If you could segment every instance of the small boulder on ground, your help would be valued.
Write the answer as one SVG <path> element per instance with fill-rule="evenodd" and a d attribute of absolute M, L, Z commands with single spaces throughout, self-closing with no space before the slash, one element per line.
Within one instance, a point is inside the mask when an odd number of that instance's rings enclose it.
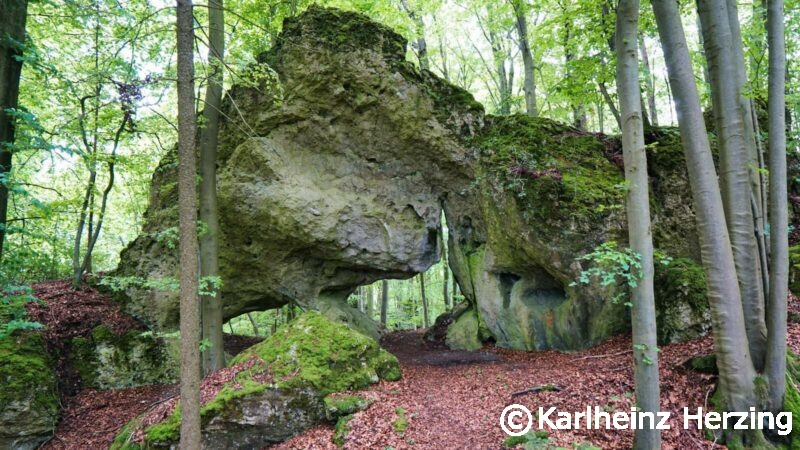
<path fill-rule="evenodd" d="M 328 418 L 325 396 L 332 393 L 362 389 L 381 380 L 397 381 L 401 375 L 399 364 L 395 357 L 381 348 L 376 341 L 341 324 L 333 322 L 318 312 L 306 312 L 264 341 L 246 350 L 231 361 L 228 367 L 206 378 L 201 386 L 203 407 L 201 410 L 204 448 L 259 448 L 285 440 Z M 115 440 L 112 449 L 167 448 L 176 446 L 179 440 L 180 412 L 177 399 L 157 407 L 126 425 Z"/>

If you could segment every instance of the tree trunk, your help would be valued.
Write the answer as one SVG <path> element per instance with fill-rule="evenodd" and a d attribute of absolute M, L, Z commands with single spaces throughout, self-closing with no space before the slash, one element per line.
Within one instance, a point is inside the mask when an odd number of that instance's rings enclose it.
<path fill-rule="evenodd" d="M 257 324 L 251 313 L 246 313 L 248 319 L 251 324 L 252 329 L 255 336 L 259 336 L 259 329 Z M 222 330 L 221 326 L 219 330 Z"/>
<path fill-rule="evenodd" d="M 209 0 L 209 44 L 208 56 L 210 73 L 206 90 L 203 112 L 203 126 L 200 136 L 200 219 L 207 229 L 200 239 L 200 257 L 201 277 L 206 280 L 219 275 L 218 259 L 220 230 L 217 203 L 217 187 L 216 178 L 218 133 L 223 84 L 223 68 L 225 39 L 224 32 L 224 13 L 223 0 Z M 223 318 L 222 299 L 219 289 L 213 289 L 212 295 L 203 295 L 201 299 L 202 309 L 202 337 L 209 344 L 203 353 L 203 373 L 208 374 L 225 367 L 222 330 Z"/>
<path fill-rule="evenodd" d="M 751 189 L 755 196 L 759 200 L 756 204 L 753 214 L 756 225 L 757 239 L 761 238 L 763 233 L 759 224 L 765 223 L 762 215 L 766 213 L 760 201 L 762 197 L 762 187 L 760 174 L 758 168 L 760 167 L 757 149 L 757 138 L 755 132 L 756 126 L 754 122 L 755 115 L 753 113 L 751 100 L 745 93 L 746 85 L 748 81 L 737 6 L 735 0 L 725 0 L 731 37 L 731 46 L 736 76 L 735 80 L 744 128 L 744 140 L 745 150 L 749 158 L 748 171 L 750 178 Z M 766 290 L 768 284 L 763 284 L 762 288 Z"/>
<path fill-rule="evenodd" d="M 788 216 L 786 146 L 785 94 L 786 52 L 785 48 L 783 0 L 768 0 L 767 28 L 769 51 L 769 88 L 768 99 L 769 121 L 769 163 L 770 209 L 769 214 L 772 233 L 770 233 L 771 262 L 769 300 L 767 311 L 768 339 L 766 370 L 769 386 L 768 408 L 776 413 L 782 410 L 785 391 L 786 367 L 786 332 L 789 258 L 788 257 Z"/>
<path fill-rule="evenodd" d="M 745 139 L 746 134 L 742 105 L 739 100 L 741 96 L 738 72 L 726 0 L 709 0 L 698 3 L 711 80 L 713 109 L 719 142 L 720 178 L 726 219 L 730 236 L 741 295 L 750 354 L 757 372 L 763 369 L 766 350 L 766 327 L 764 309 L 764 298 L 752 205 L 752 191 L 748 166 L 751 159 Z"/>
<path fill-rule="evenodd" d="M 416 12 L 409 8 L 406 0 L 401 0 L 401 6 L 409 17 L 414 23 L 416 28 L 417 36 L 413 46 L 416 50 L 418 59 L 420 65 L 420 69 L 426 70 L 430 69 L 427 47 L 427 42 L 425 36 L 425 25 L 423 19 Z"/>
<path fill-rule="evenodd" d="M 653 248 L 649 204 L 649 190 L 639 80 L 639 62 L 637 56 L 637 36 L 639 16 L 639 0 L 619 0 L 617 12 L 616 40 L 617 64 L 617 84 L 622 122 L 622 140 L 625 174 L 628 186 L 626 203 L 630 248 L 641 257 L 640 276 L 636 286 L 632 288 L 631 314 L 636 404 L 642 412 L 652 412 L 654 417 L 659 410 L 659 390 L 658 357 L 653 280 Z M 642 450 L 657 449 L 661 447 L 660 432 L 652 425 L 635 430 L 633 448 Z"/>
<path fill-rule="evenodd" d="M 423 310 L 423 327 L 428 329 L 429 325 L 429 314 L 428 303 L 426 294 L 425 281 L 425 276 L 424 272 L 419 274 L 420 287 L 421 299 Z"/>
<path fill-rule="evenodd" d="M 446 311 L 452 307 L 452 303 L 450 298 L 449 287 L 449 270 L 446 263 L 443 268 L 443 281 L 442 285 L 443 289 L 443 302 Z"/>
<path fill-rule="evenodd" d="M 619 128 L 621 131 L 622 126 L 620 114 L 615 104 L 606 87 L 605 83 L 601 82 L 598 85 L 604 100 L 606 104 L 609 108 L 612 113 Z"/>
<path fill-rule="evenodd" d="M 0 261 L 2 259 L 8 215 L 9 189 L 8 183 L 12 165 L 12 158 L 15 136 L 14 119 L 5 111 L 9 109 L 16 109 L 18 105 L 19 87 L 22 64 L 22 45 L 25 40 L 25 28 L 27 16 L 27 0 L 0 0 L 0 28 L 7 37 L 0 40 Z"/>
<path fill-rule="evenodd" d="M 177 27 L 178 133 L 179 166 L 178 173 L 180 249 L 180 322 L 181 344 L 180 398 L 181 404 L 180 450 L 196 450 L 201 448 L 200 395 L 200 378 L 201 364 L 199 351 L 200 337 L 200 305 L 198 297 L 198 254 L 196 180 L 197 172 L 195 151 L 196 121 L 194 98 L 194 70 L 193 52 L 194 48 L 193 9 L 191 0 L 177 0 Z"/>
<path fill-rule="evenodd" d="M 389 286 L 388 281 L 384 279 L 381 286 L 381 296 L 380 319 L 381 325 L 385 328 L 387 325 L 387 319 L 389 292 Z"/>
<path fill-rule="evenodd" d="M 535 68 L 532 54 L 528 37 L 527 18 L 528 6 L 524 0 L 516 0 L 511 3 L 515 11 L 516 27 L 519 39 L 518 44 L 523 60 L 524 74 L 523 87 L 525 95 L 526 113 L 530 116 L 535 117 L 538 115 L 536 99 Z"/>
<path fill-rule="evenodd" d="M 677 4 L 672 0 L 652 0 L 652 5 L 656 18 L 675 104 L 696 214 L 697 227 L 700 236 L 702 261 L 707 279 L 707 290 L 714 328 L 714 339 L 720 378 L 720 387 L 727 409 L 733 411 L 746 411 L 757 403 L 753 381 L 756 375 L 750 355 L 744 321 L 734 259 L 727 230 L 722 200 L 694 76 L 692 66 Z"/>
<path fill-rule="evenodd" d="M 640 36 L 638 40 L 645 80 L 645 91 L 647 94 L 647 98 L 650 122 L 652 126 L 658 126 L 658 117 L 656 103 L 655 85 L 649 60 L 647 49 L 643 38 Z"/>

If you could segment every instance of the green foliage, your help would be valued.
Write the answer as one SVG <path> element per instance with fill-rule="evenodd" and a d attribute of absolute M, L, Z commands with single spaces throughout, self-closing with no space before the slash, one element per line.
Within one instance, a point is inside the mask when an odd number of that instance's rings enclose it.
<path fill-rule="evenodd" d="M 3 289 L 2 296 L 0 299 L 0 340 L 7 338 L 17 331 L 40 329 L 44 327 L 40 323 L 31 321 L 27 317 L 26 304 L 30 302 L 39 301 L 33 294 L 32 288 L 25 286 L 6 285 Z"/>
<path fill-rule="evenodd" d="M 136 288 L 172 292 L 178 292 L 179 288 L 179 281 L 175 278 L 170 277 L 162 278 L 146 278 L 135 276 L 106 276 L 100 280 L 99 285 L 107 288 L 114 292 L 121 292 L 132 288 Z"/>
<path fill-rule="evenodd" d="M 576 286 L 580 284 L 587 285 L 594 281 L 598 281 L 602 287 L 622 284 L 630 288 L 636 287 L 641 277 L 641 256 L 628 247 L 620 250 L 616 241 L 608 241 L 598 246 L 591 252 L 578 258 L 577 261 L 587 261 L 593 265 L 582 271 L 577 281 L 572 282 L 570 286 Z M 617 302 L 624 296 L 624 292 L 620 292 L 613 297 L 612 301 Z"/>

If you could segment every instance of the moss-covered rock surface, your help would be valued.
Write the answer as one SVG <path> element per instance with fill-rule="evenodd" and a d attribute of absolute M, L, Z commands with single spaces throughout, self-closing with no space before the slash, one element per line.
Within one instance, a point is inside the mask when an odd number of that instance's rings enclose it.
<path fill-rule="evenodd" d="M 361 398 L 325 397 L 330 393 L 363 389 L 380 380 L 398 380 L 401 374 L 397 358 L 382 349 L 374 340 L 339 323 L 332 322 L 317 312 L 307 312 L 278 330 L 274 335 L 237 356 L 218 377 L 207 381 L 204 386 L 217 382 L 216 392 L 202 407 L 203 440 L 205 448 L 260 448 L 285 440 L 319 422 L 349 414 L 367 406 Z M 173 446 L 179 439 L 180 407 L 155 422 L 147 416 L 137 418 L 121 431 L 112 448 L 159 448 Z"/>
<path fill-rule="evenodd" d="M 35 332 L 18 332 L 0 340 L 0 448 L 25 450 L 37 448 L 52 435 L 59 416 L 59 401 L 54 362 L 45 349 L 44 342 L 40 334 Z"/>
<path fill-rule="evenodd" d="M 133 331 L 119 335 L 102 325 L 95 328 L 89 336 L 72 338 L 69 348 L 68 364 L 80 376 L 83 387 L 102 389 L 117 389 L 145 385 L 177 382 L 179 363 L 179 356 L 177 346 L 177 339 L 166 339 L 158 337 L 150 332 Z"/>

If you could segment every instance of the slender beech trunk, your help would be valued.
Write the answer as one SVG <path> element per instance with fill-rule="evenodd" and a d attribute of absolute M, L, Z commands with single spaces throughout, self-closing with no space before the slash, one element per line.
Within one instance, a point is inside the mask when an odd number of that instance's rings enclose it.
<path fill-rule="evenodd" d="M 528 31 L 527 18 L 528 6 L 524 0 L 516 0 L 512 2 L 515 15 L 515 23 L 518 35 L 518 45 L 522 55 L 524 72 L 523 87 L 525 96 L 526 112 L 529 116 L 535 117 L 538 115 L 536 99 L 535 68 L 532 54 L 528 37 Z"/>
<path fill-rule="evenodd" d="M 690 57 L 677 4 L 674 0 L 652 0 L 652 5 L 655 15 L 675 104 L 696 214 L 696 218 L 701 246 L 701 255 L 707 280 L 707 293 L 711 309 L 714 338 L 722 397 L 729 411 L 746 411 L 757 404 L 754 383 L 756 373 L 750 356 L 734 259 L 727 228 L 722 200 L 696 85 Z"/>
<path fill-rule="evenodd" d="M 446 264 L 443 268 L 443 301 L 445 308 L 445 310 L 449 309 L 452 305 L 449 292 L 449 270 Z"/>
<path fill-rule="evenodd" d="M 658 117 L 656 104 L 655 85 L 650 64 L 649 57 L 643 37 L 640 36 L 638 40 L 641 59 L 645 79 L 644 82 L 648 106 L 650 122 L 652 126 L 658 126 Z"/>
<path fill-rule="evenodd" d="M 785 391 L 786 369 L 786 334 L 788 282 L 788 209 L 786 167 L 785 78 L 786 58 L 784 27 L 783 0 L 768 0 L 767 29 L 769 50 L 768 89 L 769 130 L 770 222 L 772 231 L 770 235 L 771 261 L 769 301 L 767 310 L 768 340 L 766 371 L 770 389 L 768 407 L 772 412 L 782 411 Z"/>
<path fill-rule="evenodd" d="M 194 70 L 193 52 L 194 48 L 193 9 L 191 0 L 177 0 L 177 47 L 178 147 L 179 153 L 178 186 L 179 194 L 180 296 L 181 365 L 180 386 L 181 411 L 180 450 L 197 450 L 201 448 L 200 393 L 201 364 L 199 348 L 200 340 L 200 305 L 198 297 L 198 259 L 196 177 L 196 117 L 194 99 Z"/>
<path fill-rule="evenodd" d="M 387 325 L 387 317 L 389 298 L 389 287 L 388 280 L 382 280 L 381 289 L 381 296 L 380 319 L 381 325 L 385 328 Z"/>
<path fill-rule="evenodd" d="M 622 129 L 622 126 L 620 114 L 611 95 L 610 95 L 604 82 L 600 82 L 598 85 L 604 100 L 606 104 L 609 108 L 620 130 Z"/>
<path fill-rule="evenodd" d="M 753 194 L 748 167 L 751 160 L 747 144 L 737 64 L 726 0 L 707 0 L 698 3 L 712 88 L 712 100 L 720 152 L 720 180 L 726 218 L 734 256 L 747 332 L 747 340 L 755 368 L 758 372 L 763 369 L 766 350 L 766 330 L 763 288 L 752 204 Z"/>
<path fill-rule="evenodd" d="M 84 228 L 88 228 L 87 237 L 87 248 L 91 239 L 94 216 L 94 195 L 96 187 L 97 173 L 97 163 L 99 136 L 99 123 L 100 99 L 103 85 L 100 76 L 100 66 L 99 62 L 101 29 L 100 24 L 100 1 L 94 1 L 94 75 L 95 79 L 94 94 L 82 97 L 79 102 L 81 110 L 79 118 L 79 125 L 86 155 L 84 158 L 89 172 L 89 176 L 79 217 L 73 248 L 73 277 L 72 284 L 74 289 L 80 286 L 84 267 L 81 263 L 81 250 Z M 86 121 L 86 102 L 89 98 L 94 100 L 92 139 L 88 140 Z M 87 256 L 91 257 L 87 250 Z"/>
<path fill-rule="evenodd" d="M 200 257 L 201 277 L 205 278 L 218 276 L 219 233 L 220 229 L 217 202 L 217 188 L 216 177 L 218 136 L 223 85 L 224 37 L 224 17 L 223 0 L 210 0 L 208 5 L 209 17 L 209 75 L 203 110 L 203 126 L 200 136 L 200 219 L 207 231 L 200 238 Z M 223 311 L 221 294 L 217 288 L 209 295 L 203 295 L 201 299 L 202 338 L 210 344 L 203 353 L 203 373 L 207 374 L 224 367 L 223 332 Z"/>
<path fill-rule="evenodd" d="M 250 323 L 253 330 L 253 332 L 255 336 L 259 336 L 259 329 L 257 324 L 251 313 L 247 313 L 246 315 Z M 222 330 L 221 326 L 219 330 Z"/>
<path fill-rule="evenodd" d="M 122 135 L 131 119 L 131 113 L 126 110 L 114 136 L 113 141 L 111 154 L 107 162 L 108 179 L 105 187 L 101 195 L 101 204 L 97 219 L 96 225 L 92 232 L 93 214 L 90 214 L 89 220 L 87 247 L 83 262 L 80 268 L 77 272 L 77 279 L 76 283 L 80 283 L 80 276 L 84 273 L 91 272 L 91 264 L 93 251 L 98 240 L 103 226 L 108 204 L 109 197 L 115 182 L 115 170 L 117 153 Z M 89 211 L 94 211 L 92 207 Z"/>
<path fill-rule="evenodd" d="M 729 25 L 731 34 L 731 47 L 733 54 L 736 87 L 744 126 L 744 142 L 746 151 L 749 158 L 748 171 L 750 178 L 751 188 L 756 198 L 760 200 L 762 196 L 762 188 L 761 179 L 758 168 L 760 168 L 757 150 L 757 142 L 751 98 L 745 92 L 748 79 L 743 47 L 740 23 L 738 17 L 738 8 L 735 0 L 725 0 Z M 758 225 L 763 223 L 763 215 L 767 212 L 762 209 L 760 201 L 756 205 L 753 213 L 759 239 L 763 236 Z"/>
<path fill-rule="evenodd" d="M 425 281 L 425 274 L 420 272 L 419 277 L 421 300 L 423 311 L 423 328 L 429 328 L 429 316 L 428 303 L 426 294 Z"/>
<path fill-rule="evenodd" d="M 428 70 L 430 69 L 427 47 L 427 42 L 425 36 L 425 25 L 423 19 L 413 10 L 409 6 L 406 0 L 401 0 L 401 6 L 412 21 L 413 21 L 416 28 L 417 36 L 413 46 L 415 47 L 419 63 L 421 69 Z"/>
<path fill-rule="evenodd" d="M 632 290 L 631 314 L 636 404 L 642 412 L 659 412 L 659 390 L 658 357 L 653 280 L 653 248 L 649 204 L 649 190 L 639 83 L 639 63 L 637 55 L 639 8 L 639 0 L 619 0 L 617 12 L 616 40 L 617 64 L 617 83 L 622 121 L 622 139 L 625 173 L 628 186 L 626 206 L 630 246 L 641 257 L 641 271 L 638 283 Z M 647 450 L 660 448 L 660 432 L 653 426 L 635 430 L 633 449 Z"/>
<path fill-rule="evenodd" d="M 13 148 L 15 137 L 14 119 L 5 110 L 16 109 L 18 105 L 19 87 L 22 65 L 22 45 L 25 40 L 25 30 L 27 15 L 27 0 L 0 0 L 0 29 L 9 39 L 0 39 L 0 260 L 2 260 L 3 250 L 5 242 L 8 217 L 9 188 L 8 183 L 12 165 Z"/>
<path fill-rule="evenodd" d="M 373 319 L 374 313 L 374 291 L 372 285 L 365 286 L 366 308 L 366 315 L 371 319 Z"/>

